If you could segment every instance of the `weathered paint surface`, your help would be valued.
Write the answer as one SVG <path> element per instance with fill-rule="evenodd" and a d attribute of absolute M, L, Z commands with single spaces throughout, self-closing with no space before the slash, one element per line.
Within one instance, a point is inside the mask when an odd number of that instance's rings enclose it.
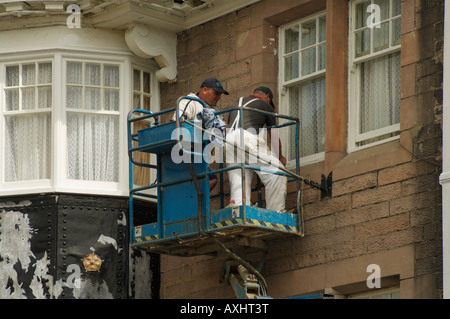
<path fill-rule="evenodd" d="M 0 209 L 0 258 L 0 298 L 26 298 L 26 294 L 22 288 L 18 278 L 17 267 L 26 272 L 30 271 L 30 264 L 34 261 L 38 268 L 45 264 L 41 261 L 38 261 L 31 250 L 31 238 L 34 231 L 30 226 L 28 216 L 16 211 Z M 33 278 L 37 278 L 32 283 L 33 294 L 36 290 L 36 295 L 41 295 L 38 283 L 43 276 L 39 275 L 40 269 L 36 269 L 37 275 Z M 18 204 L 21 205 L 30 205 L 29 201 Z M 6 203 L 1 206 L 8 207 L 12 203 Z"/>
<path fill-rule="evenodd" d="M 127 199 L 111 199 L 53 194 L 12 200 L 0 200 L 0 299 L 51 298 L 103 299 L 116 298 L 152 298 L 155 294 L 154 290 L 159 288 L 159 283 L 155 286 L 152 265 L 153 261 L 149 254 L 141 252 L 134 254 L 129 253 L 127 221 Z M 93 251 L 102 261 L 101 268 L 97 271 L 86 271 L 81 260 Z"/>

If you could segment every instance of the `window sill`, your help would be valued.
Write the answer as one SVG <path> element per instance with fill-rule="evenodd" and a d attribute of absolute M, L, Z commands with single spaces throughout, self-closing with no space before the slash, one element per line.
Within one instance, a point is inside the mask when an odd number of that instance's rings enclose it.
<path fill-rule="evenodd" d="M 397 165 L 403 163 L 411 161 L 412 155 L 405 147 L 401 145 L 400 140 L 397 140 L 378 145 L 361 150 L 350 153 L 339 162 L 332 167 L 333 175 L 333 181 L 344 179 L 365 173 Z"/>

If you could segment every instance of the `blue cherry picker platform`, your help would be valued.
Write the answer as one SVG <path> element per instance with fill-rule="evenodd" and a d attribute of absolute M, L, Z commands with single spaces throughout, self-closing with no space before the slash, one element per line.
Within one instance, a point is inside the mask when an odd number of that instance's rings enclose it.
<path fill-rule="evenodd" d="M 227 195 L 224 191 L 225 174 L 230 169 L 262 169 L 247 163 L 237 163 L 231 166 L 219 162 L 216 168 L 210 165 L 208 145 L 212 145 L 207 136 L 213 136 L 226 142 L 223 138 L 203 128 L 201 122 L 184 120 L 178 116 L 179 105 L 175 108 L 154 113 L 139 109 L 132 109 L 128 115 L 128 144 L 130 187 L 130 244 L 132 249 L 140 249 L 155 253 L 182 256 L 215 255 L 225 252 L 236 264 L 242 277 L 241 284 L 230 276 L 230 284 L 239 286 L 236 293 L 239 297 L 250 296 L 246 288 L 259 287 L 259 283 L 251 284 L 254 275 L 259 278 L 256 282 L 264 281 L 257 270 L 237 255 L 235 251 L 242 249 L 267 249 L 267 244 L 272 240 L 286 236 L 303 236 L 304 231 L 300 195 L 295 207 L 285 212 L 272 211 L 262 207 L 261 186 L 251 190 L 258 193 L 258 205 L 225 206 Z M 271 128 L 281 128 L 294 126 L 296 139 L 295 154 L 296 169 L 295 173 L 285 169 L 275 171 L 271 173 L 286 175 L 289 182 L 295 183 L 299 195 L 303 183 L 321 190 L 323 196 L 329 195 L 331 188 L 331 175 L 326 179 L 323 175 L 321 184 L 302 178 L 299 174 L 299 120 L 293 117 L 272 113 L 275 117 L 285 119 L 284 123 Z M 151 223 L 139 225 L 134 224 L 133 202 L 135 198 L 149 198 L 157 201 L 157 220 Z M 137 165 L 156 171 L 156 179 L 152 184 L 135 187 L 133 183 L 134 169 Z M 156 154 L 156 164 L 151 164 L 137 160 L 135 154 L 139 152 Z M 215 112 L 216 117 L 234 110 L 241 112 L 241 121 L 246 110 L 257 112 L 262 111 L 246 107 L 239 107 Z M 214 175 L 218 176 L 219 192 L 213 196 L 210 192 L 210 177 Z M 176 112 L 176 121 L 165 123 L 159 123 L 161 115 Z M 143 129 L 133 132 L 133 123 L 140 121 L 154 122 Z M 196 100 L 206 108 L 202 100 L 184 96 L 180 101 L 184 99 Z M 224 275 L 229 273 L 230 263 L 226 264 Z M 217 207 L 211 204 L 214 199 Z M 261 296 L 260 292 L 252 296 Z M 148 193 L 153 189 L 153 195 Z M 215 149 L 220 152 L 220 148 Z"/>

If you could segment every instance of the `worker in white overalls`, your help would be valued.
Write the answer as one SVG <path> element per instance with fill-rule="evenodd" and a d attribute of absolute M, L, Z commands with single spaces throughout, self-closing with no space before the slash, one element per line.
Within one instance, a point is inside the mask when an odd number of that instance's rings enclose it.
<path fill-rule="evenodd" d="M 248 164 L 273 171 L 280 171 L 278 168 L 286 165 L 286 159 L 282 154 L 280 141 L 277 135 L 271 129 L 267 135 L 268 139 L 264 138 L 265 134 L 261 134 L 261 129 L 276 125 L 276 121 L 275 117 L 266 113 L 255 112 L 248 110 L 243 110 L 244 115 L 243 130 L 240 129 L 241 123 L 239 111 L 232 111 L 228 121 L 230 128 L 227 134 L 226 141 L 226 162 L 229 167 L 241 162 L 239 154 L 242 151 L 229 144 L 237 145 L 241 145 L 241 131 L 244 134 L 243 145 L 250 154 L 247 158 Z M 256 172 L 265 186 L 266 204 L 267 209 L 280 212 L 285 210 L 285 204 L 287 188 L 287 180 L 286 176 L 258 170 Z M 274 113 L 273 95 L 270 89 L 266 87 L 259 87 L 254 90 L 253 94 L 248 97 L 242 97 L 235 102 L 234 107 L 243 106 L 268 112 Z M 242 169 L 233 169 L 228 171 L 230 187 L 230 203 L 237 205 L 243 205 L 242 192 Z M 251 185 L 253 169 L 245 169 L 245 196 L 246 200 L 245 205 L 250 205 Z M 272 144 L 270 148 L 267 140 Z"/>

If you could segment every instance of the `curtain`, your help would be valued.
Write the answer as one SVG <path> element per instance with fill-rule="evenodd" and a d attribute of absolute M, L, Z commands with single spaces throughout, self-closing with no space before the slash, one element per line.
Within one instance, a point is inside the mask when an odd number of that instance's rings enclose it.
<path fill-rule="evenodd" d="M 5 140 L 6 144 L 5 161 L 5 182 L 46 179 L 50 179 L 51 165 L 51 117 L 50 113 L 10 116 L 6 116 L 6 121 Z"/>
<path fill-rule="evenodd" d="M 21 112 L 13 115 L 5 114 L 5 182 L 47 179 L 51 179 L 51 111 L 44 112 L 44 109 L 52 109 L 52 65 L 50 61 L 41 63 L 30 63 L 6 67 L 5 93 L 6 97 L 6 111 Z M 42 108 L 40 113 L 31 113 L 28 111 L 35 111 Z"/>
<path fill-rule="evenodd" d="M 118 164 L 119 160 L 119 147 L 118 143 L 119 139 L 119 117 L 117 116 L 68 113 L 67 116 L 68 178 L 71 179 L 93 181 L 117 182 L 119 169 Z"/>
<path fill-rule="evenodd" d="M 400 53 L 398 52 L 392 54 L 380 57 L 367 62 L 362 63 L 360 67 L 361 86 L 360 101 L 360 134 L 368 132 L 395 124 L 400 123 Z"/>
<path fill-rule="evenodd" d="M 71 112 L 71 109 L 82 109 L 86 111 L 119 111 L 119 67 L 115 65 L 106 65 L 94 63 L 67 62 L 67 92 L 66 101 L 68 109 L 67 116 L 67 140 L 68 178 L 79 180 L 113 182 L 118 182 L 119 162 L 119 115 L 80 113 Z"/>
<path fill-rule="evenodd" d="M 288 88 L 289 96 L 289 111 L 292 116 L 299 118 L 300 122 L 299 142 L 300 148 L 300 157 L 316 154 L 324 151 L 325 147 L 325 77 L 311 81 L 302 85 L 293 86 Z M 289 159 L 295 159 L 295 127 L 290 128 L 290 138 Z"/>

